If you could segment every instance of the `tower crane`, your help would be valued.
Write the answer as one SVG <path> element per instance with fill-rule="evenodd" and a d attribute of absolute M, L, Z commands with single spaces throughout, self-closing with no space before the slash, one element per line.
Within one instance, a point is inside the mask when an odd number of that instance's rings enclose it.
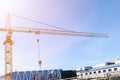
<path fill-rule="evenodd" d="M 6 29 L 5 27 L 1 27 L 0 30 L 0 32 L 6 32 L 7 34 L 6 33 L 6 38 L 3 44 L 4 44 L 4 76 L 5 74 L 4 80 L 12 80 L 13 63 L 12 52 L 12 47 L 13 43 L 12 38 L 11 40 L 12 34 L 13 32 L 28 33 L 33 33 L 39 35 L 41 34 L 54 35 L 70 36 L 74 36 L 87 37 L 95 37 L 108 38 L 108 35 L 106 34 L 90 33 L 82 32 L 78 32 L 64 29 L 60 28 L 62 29 L 58 28 L 60 29 L 49 29 L 33 28 L 17 27 L 15 27 L 11 26 L 10 21 L 10 16 L 13 14 L 8 14 L 7 17 Z M 23 18 L 26 19 L 28 18 Z M 47 25 L 49 24 L 44 24 Z M 16 17 L 18 17 L 17 15 Z M 41 63 L 40 61 L 39 63 Z"/>

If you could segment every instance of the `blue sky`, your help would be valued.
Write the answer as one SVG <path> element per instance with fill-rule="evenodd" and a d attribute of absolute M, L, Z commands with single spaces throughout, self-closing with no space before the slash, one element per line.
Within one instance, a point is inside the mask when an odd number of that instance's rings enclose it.
<path fill-rule="evenodd" d="M 13 48 L 13 65 L 14 71 L 37 70 L 39 69 L 38 64 L 38 59 L 37 44 L 36 39 L 39 38 L 40 40 L 40 52 L 41 56 L 40 56 L 43 62 L 42 67 L 42 69 L 74 69 L 89 65 L 93 65 L 111 60 L 119 56 L 119 47 L 120 47 L 119 43 L 120 39 L 119 37 L 120 31 L 119 32 L 120 26 L 120 22 L 119 24 L 120 18 L 120 4 L 119 6 L 120 1 L 118 0 L 8 0 L 10 1 L 4 0 L 5 1 L 0 0 L 0 24 L 4 26 L 5 18 L 5 12 L 9 12 L 16 15 L 26 17 L 43 22 L 54 25 L 71 30 L 82 32 L 106 33 L 111 37 L 107 38 L 99 38 L 75 37 L 61 36 L 47 35 L 43 35 L 37 36 L 33 34 L 19 33 L 13 33 L 13 37 L 12 38 L 14 43 Z M 40 25 L 27 21 L 13 17 L 12 16 L 11 24 L 17 26 L 32 28 L 52 28 L 44 25 Z M 3 42 L 5 38 L 5 33 L 0 32 L 0 73 L 3 73 L 4 65 L 3 66 L 4 60 L 4 49 Z"/>

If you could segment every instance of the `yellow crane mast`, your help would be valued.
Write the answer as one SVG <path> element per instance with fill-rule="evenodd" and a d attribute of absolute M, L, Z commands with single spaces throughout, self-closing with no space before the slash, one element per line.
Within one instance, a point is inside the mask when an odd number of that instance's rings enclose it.
<path fill-rule="evenodd" d="M 13 43 L 12 38 L 11 40 L 12 34 L 13 32 L 28 33 L 34 33 L 38 35 L 41 34 L 56 35 L 69 36 L 73 36 L 88 37 L 97 37 L 108 38 L 108 36 L 109 35 L 105 34 L 92 33 L 80 32 L 72 31 L 64 29 L 59 27 L 59 31 L 58 29 L 48 29 L 34 28 L 30 28 L 18 27 L 14 27 L 12 26 L 11 28 L 10 21 L 10 15 L 12 14 L 8 14 L 7 17 L 6 29 L 5 27 L 1 27 L 0 30 L 0 32 L 7 32 L 6 39 L 3 44 L 4 44 L 4 48 L 5 46 L 4 51 L 4 76 L 5 74 L 4 80 L 12 80 L 13 63 L 12 54 L 12 47 Z M 23 19 L 27 19 L 29 18 L 25 18 Z M 40 60 L 39 65 L 41 62 Z M 18 17 L 20 16 L 15 16 Z M 47 25 L 49 24 L 44 24 Z M 49 26 L 51 26 L 50 24 Z"/>

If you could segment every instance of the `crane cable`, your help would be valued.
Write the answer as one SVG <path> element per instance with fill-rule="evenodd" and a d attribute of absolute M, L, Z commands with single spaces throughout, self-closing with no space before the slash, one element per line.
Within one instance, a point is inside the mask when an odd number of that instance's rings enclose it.
<path fill-rule="evenodd" d="M 60 26 L 53 25 L 46 23 L 38 21 L 28 18 L 20 16 L 15 15 L 13 14 L 9 14 L 15 17 L 21 18 L 32 22 L 40 24 L 49 26 L 54 28 L 63 30 L 67 31 L 71 31 L 69 30 L 64 28 L 58 27 Z"/>
<path fill-rule="evenodd" d="M 41 70 L 42 61 L 40 57 L 41 56 L 40 53 L 39 41 L 39 39 L 37 39 L 38 49 L 38 64 Z"/>

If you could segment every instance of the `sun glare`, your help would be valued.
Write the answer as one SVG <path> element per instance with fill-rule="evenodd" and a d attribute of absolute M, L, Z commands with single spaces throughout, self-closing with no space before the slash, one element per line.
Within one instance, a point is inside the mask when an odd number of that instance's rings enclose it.
<path fill-rule="evenodd" d="M 5 13 L 8 13 L 11 7 L 10 4 L 11 6 L 10 0 L 0 0 L 0 15 L 2 16 L 7 14 Z"/>
<path fill-rule="evenodd" d="M 3 27 L 6 22 L 6 16 L 8 13 L 12 13 L 13 10 L 14 12 L 13 8 L 15 7 L 16 0 L 0 0 L 0 26 L 3 25 Z M 17 5 L 17 4 L 16 3 L 16 5 Z"/>

